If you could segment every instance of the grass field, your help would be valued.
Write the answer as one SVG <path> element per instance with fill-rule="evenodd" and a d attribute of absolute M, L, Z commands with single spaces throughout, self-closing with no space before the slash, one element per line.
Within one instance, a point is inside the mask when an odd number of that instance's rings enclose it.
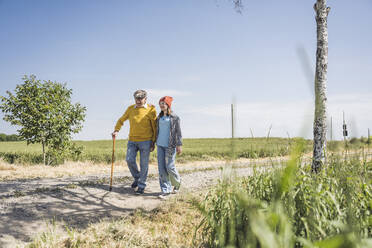
<path fill-rule="evenodd" d="M 183 163 L 193 161 L 201 161 L 222 160 L 234 158 L 259 158 L 288 155 L 292 145 L 297 138 L 290 139 L 284 138 L 237 138 L 233 140 L 226 138 L 207 138 L 203 139 L 183 139 L 183 153 L 177 157 L 177 163 Z M 0 158 L 5 162 L 12 164 L 42 164 L 42 149 L 40 144 L 32 144 L 28 145 L 22 140 L 17 142 L 0 142 Z M 95 140 L 93 141 L 74 141 L 75 144 L 83 147 L 83 153 L 76 159 L 67 159 L 81 162 L 104 163 L 108 164 L 111 163 L 112 153 L 112 140 Z M 124 161 L 125 159 L 127 140 L 117 140 L 115 156 L 117 161 Z M 349 149 L 358 149 L 367 146 L 363 139 L 354 139 L 348 142 Z M 344 142 L 340 141 L 328 142 L 328 151 L 338 151 L 345 148 Z M 312 140 L 305 140 L 304 152 L 312 152 Z M 150 162 L 156 162 L 156 151 L 150 154 Z"/>
<path fill-rule="evenodd" d="M 293 141 L 293 139 L 279 138 L 235 138 L 233 144 L 231 139 L 220 139 L 213 138 L 209 139 L 183 139 L 183 153 L 176 159 L 180 163 L 191 161 L 200 161 L 228 159 L 233 157 L 238 158 L 258 158 L 276 156 L 282 156 L 287 155 Z M 42 163 L 42 150 L 40 144 L 34 144 L 28 145 L 22 141 L 20 142 L 0 142 L 0 156 L 5 162 L 13 164 L 38 164 Z M 97 140 L 95 141 L 73 141 L 79 146 L 84 146 L 82 155 L 77 159 L 80 161 L 89 161 L 95 163 L 110 163 L 112 155 L 112 140 Z M 115 156 L 117 161 L 124 161 L 125 155 L 127 140 L 117 140 Z M 152 162 L 156 161 L 156 152 L 152 152 L 150 158 Z M 306 150 L 311 151 L 311 141 L 306 141 L 307 145 Z"/>

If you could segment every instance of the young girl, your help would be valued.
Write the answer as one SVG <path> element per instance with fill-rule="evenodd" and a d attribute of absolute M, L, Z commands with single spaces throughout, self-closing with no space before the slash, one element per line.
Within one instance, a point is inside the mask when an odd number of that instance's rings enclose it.
<path fill-rule="evenodd" d="M 164 199 L 168 195 L 171 193 L 177 193 L 180 187 L 181 179 L 179 174 L 175 166 L 176 153 L 179 154 L 182 152 L 182 137 L 180 125 L 180 118 L 176 114 L 171 111 L 171 106 L 173 98 L 169 96 L 165 96 L 159 100 L 159 104 L 161 111 L 157 118 L 157 138 L 156 142 L 157 146 L 157 154 L 160 186 L 162 193 L 159 197 Z"/>

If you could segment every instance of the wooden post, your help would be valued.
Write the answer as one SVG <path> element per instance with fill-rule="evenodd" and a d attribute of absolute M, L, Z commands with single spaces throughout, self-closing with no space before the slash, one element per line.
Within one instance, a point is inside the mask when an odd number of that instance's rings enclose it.
<path fill-rule="evenodd" d="M 113 173 L 114 168 L 115 154 L 115 136 L 113 136 L 113 143 L 112 158 L 111 172 L 110 177 L 110 182 L 109 191 L 112 191 L 112 187 Z"/>
<path fill-rule="evenodd" d="M 348 149 L 347 144 L 347 138 L 348 134 L 347 127 L 345 120 L 345 115 L 343 110 L 343 134 L 345 146 L 345 162 L 347 158 L 347 153 Z"/>
<path fill-rule="evenodd" d="M 345 144 L 346 146 L 346 138 L 348 135 L 347 126 L 345 122 L 345 115 L 343 110 L 343 135 Z"/>

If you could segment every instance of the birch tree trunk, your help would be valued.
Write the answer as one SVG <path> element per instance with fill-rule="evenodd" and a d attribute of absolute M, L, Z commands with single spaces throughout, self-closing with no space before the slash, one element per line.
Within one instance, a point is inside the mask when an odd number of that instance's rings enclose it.
<path fill-rule="evenodd" d="M 326 154 L 326 132 L 327 128 L 326 121 L 326 114 L 327 110 L 326 105 L 327 100 L 326 95 L 327 72 L 328 60 L 328 38 L 327 19 L 330 8 L 326 6 L 326 0 L 317 0 L 314 6 L 314 9 L 316 13 L 317 35 L 316 67 L 315 78 L 315 108 L 313 132 L 314 138 L 312 172 L 320 172 L 325 160 Z"/>

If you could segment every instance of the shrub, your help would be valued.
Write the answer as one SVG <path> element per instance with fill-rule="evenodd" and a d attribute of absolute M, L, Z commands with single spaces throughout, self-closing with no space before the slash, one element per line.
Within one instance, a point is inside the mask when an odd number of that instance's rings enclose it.
<path fill-rule="evenodd" d="M 199 207 L 205 216 L 200 225 L 205 237 L 205 245 L 213 247 L 312 247 L 330 247 L 331 242 L 336 247 L 370 247 L 372 240 L 372 163 L 358 160 L 344 161 L 337 158 L 332 158 L 328 165 L 318 174 L 311 173 L 310 165 L 300 167 L 301 161 L 297 151 L 286 167 L 265 171 L 254 170 L 253 175 L 242 179 L 238 179 L 231 176 L 223 179 L 218 185 L 207 194 L 204 201 Z"/>

